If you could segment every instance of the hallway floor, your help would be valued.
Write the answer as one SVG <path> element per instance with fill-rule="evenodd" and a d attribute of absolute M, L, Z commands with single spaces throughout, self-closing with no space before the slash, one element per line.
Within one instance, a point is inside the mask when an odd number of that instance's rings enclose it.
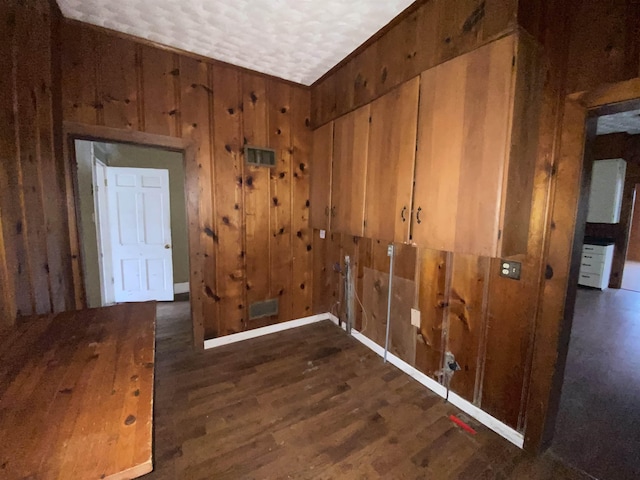
<path fill-rule="evenodd" d="M 188 302 L 158 304 L 154 420 L 154 471 L 142 478 L 146 480 L 249 479 L 457 479 L 586 480 L 586 476 L 560 463 L 550 451 L 540 457 L 533 457 L 471 419 L 470 423 L 479 433 L 471 436 L 453 424 L 447 416 L 461 413 L 390 364 L 384 364 L 377 355 L 327 321 L 205 351 L 196 351 L 192 349 Z"/>
<path fill-rule="evenodd" d="M 623 275 L 622 286 L 623 289 L 640 292 L 640 262 L 627 260 L 625 263 Z"/>
<path fill-rule="evenodd" d="M 640 293 L 624 290 L 610 289 L 603 291 L 580 288 L 578 293 L 567 362 L 561 402 L 552 451 L 570 464 L 602 480 L 628 480 L 640 478 Z"/>

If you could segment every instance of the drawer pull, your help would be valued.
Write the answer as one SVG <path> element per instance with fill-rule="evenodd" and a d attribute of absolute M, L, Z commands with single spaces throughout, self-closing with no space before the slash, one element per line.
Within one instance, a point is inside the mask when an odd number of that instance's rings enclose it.
<path fill-rule="evenodd" d="M 591 267 L 592 265 L 591 264 L 583 263 L 582 265 L 587 267 Z"/>

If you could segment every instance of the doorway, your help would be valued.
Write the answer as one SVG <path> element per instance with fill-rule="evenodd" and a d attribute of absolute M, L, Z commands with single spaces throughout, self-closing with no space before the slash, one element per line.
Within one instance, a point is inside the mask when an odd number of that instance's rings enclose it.
<path fill-rule="evenodd" d="M 635 185 L 631 225 L 629 230 L 627 254 L 622 282 L 622 288 L 631 291 L 640 292 L 640 183 Z"/>
<path fill-rule="evenodd" d="M 580 257 L 579 272 L 570 282 L 569 289 L 577 287 L 559 409 L 551 448 L 554 453 L 573 466 L 601 480 L 640 478 L 640 392 L 640 291 L 625 290 L 624 286 L 631 275 L 629 255 L 633 255 L 632 236 L 637 186 L 640 181 L 640 101 L 633 101 L 600 107 L 588 120 L 583 163 L 585 178 L 591 174 L 591 181 L 583 184 L 582 194 L 588 207 L 577 217 L 574 255 Z"/>
<path fill-rule="evenodd" d="M 78 213 L 78 228 L 82 249 L 82 262 L 87 304 L 91 308 L 116 302 L 156 300 L 164 301 L 188 297 L 189 285 L 189 262 L 183 153 L 175 151 L 107 141 L 74 140 L 75 149 Z"/>

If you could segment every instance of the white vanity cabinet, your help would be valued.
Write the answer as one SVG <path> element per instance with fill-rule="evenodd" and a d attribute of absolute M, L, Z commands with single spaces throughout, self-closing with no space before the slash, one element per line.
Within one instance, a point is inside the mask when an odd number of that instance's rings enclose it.
<path fill-rule="evenodd" d="M 586 286 L 598 288 L 602 290 L 608 287 L 610 278 L 614 249 L 614 245 L 602 245 L 584 244 L 582 254 L 578 284 Z"/>
<path fill-rule="evenodd" d="M 607 223 L 612 224 L 619 223 L 622 198 L 626 168 L 626 161 L 622 159 L 609 159 L 605 160 L 598 160 L 594 162 L 593 167 L 589 199 L 587 223 Z"/>

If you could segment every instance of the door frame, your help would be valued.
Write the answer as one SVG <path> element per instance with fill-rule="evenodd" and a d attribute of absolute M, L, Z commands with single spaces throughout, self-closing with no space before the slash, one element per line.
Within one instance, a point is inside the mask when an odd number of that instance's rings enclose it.
<path fill-rule="evenodd" d="M 98 171 L 102 170 L 102 178 L 106 180 L 106 170 L 108 167 L 99 159 L 92 155 L 93 166 L 94 204 L 95 225 L 98 244 L 98 262 L 100 275 L 101 305 L 106 306 L 115 303 L 115 297 L 113 284 L 109 279 L 113 277 L 113 265 L 111 253 L 111 242 L 109 234 L 103 230 L 103 227 L 109 227 L 109 222 L 107 202 L 107 198 L 108 190 L 105 182 L 99 182 L 98 175 Z"/>
<path fill-rule="evenodd" d="M 544 256 L 546 268 L 539 299 L 539 313 L 536 323 L 530 390 L 526 413 L 525 450 L 537 452 L 549 447 L 553 437 L 558 411 L 574 311 L 581 253 L 587 212 L 591 162 L 584 162 L 585 153 L 591 150 L 585 145 L 588 129 L 595 129 L 595 116 L 627 110 L 630 102 L 640 99 L 640 77 L 631 80 L 605 85 L 589 91 L 568 95 L 564 103 L 564 114 L 559 135 L 559 150 L 553 166 L 547 222 Z"/>
<path fill-rule="evenodd" d="M 187 211 L 187 221 L 189 225 L 199 225 L 199 200 L 197 172 L 192 171 L 187 165 L 196 165 L 197 146 L 193 141 L 181 138 L 122 129 L 64 121 L 63 126 L 63 150 L 64 166 L 69 170 L 65 172 L 67 194 L 66 198 L 69 223 L 69 233 L 73 280 L 76 290 L 75 305 L 76 309 L 86 308 L 86 297 L 83 274 L 84 260 L 82 256 L 82 239 L 80 235 L 79 200 L 75 146 L 75 140 L 80 140 L 110 143 L 121 143 L 182 153 L 185 170 L 184 188 Z M 190 275 L 190 299 L 193 345 L 200 349 L 204 348 L 204 330 L 200 317 L 194 316 L 196 291 L 201 287 L 194 284 L 194 276 Z M 190 227 L 188 233 L 189 263 L 198 254 L 192 250 L 199 238 L 193 238 L 194 233 Z"/>

